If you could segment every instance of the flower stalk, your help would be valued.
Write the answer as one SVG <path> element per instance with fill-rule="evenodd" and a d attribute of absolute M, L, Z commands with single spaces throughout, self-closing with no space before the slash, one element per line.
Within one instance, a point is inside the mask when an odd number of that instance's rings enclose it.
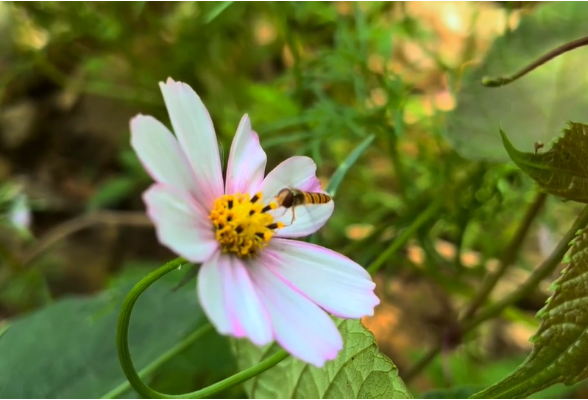
<path fill-rule="evenodd" d="M 140 296 L 144 291 L 160 278 L 187 263 L 182 257 L 171 261 L 149 274 L 135 285 L 125 298 L 118 321 L 116 341 L 120 363 L 130 385 L 144 398 L 163 399 L 195 399 L 211 397 L 223 391 L 242 383 L 274 366 L 290 355 L 282 349 L 258 364 L 205 388 L 189 393 L 181 395 L 171 395 L 159 392 L 151 388 L 144 382 L 132 363 L 128 340 L 129 325 L 133 307 Z M 176 354 L 183 350 L 186 346 L 177 346 Z M 175 354 L 166 354 L 168 359 Z"/>

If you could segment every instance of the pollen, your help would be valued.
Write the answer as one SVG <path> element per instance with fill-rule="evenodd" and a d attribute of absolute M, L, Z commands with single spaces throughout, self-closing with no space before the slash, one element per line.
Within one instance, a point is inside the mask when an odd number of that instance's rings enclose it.
<path fill-rule="evenodd" d="M 236 193 L 231 195 L 224 195 L 214 201 L 213 207 L 209 217 L 213 224 L 217 241 L 221 244 L 223 252 L 235 254 L 242 258 L 253 257 L 267 245 L 277 230 L 283 228 L 284 224 L 280 222 L 274 222 L 274 217 L 266 211 L 277 209 L 277 205 L 274 201 L 267 205 L 261 203 L 262 193 L 258 193 L 251 197 L 247 194 Z"/>

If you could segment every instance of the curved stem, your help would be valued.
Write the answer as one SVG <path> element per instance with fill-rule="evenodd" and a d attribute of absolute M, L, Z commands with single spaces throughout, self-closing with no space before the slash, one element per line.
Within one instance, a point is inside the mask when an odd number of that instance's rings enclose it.
<path fill-rule="evenodd" d="M 175 270 L 187 261 L 182 258 L 177 258 L 149 274 L 135 285 L 132 290 L 128 293 L 123 303 L 122 309 L 118 319 L 117 334 L 117 346 L 120 364 L 131 386 L 144 398 L 169 398 L 168 395 L 155 391 L 145 384 L 135 369 L 131 359 L 130 351 L 128 341 L 129 324 L 132 310 L 137 300 L 144 291 L 153 283 L 171 271 Z"/>
<path fill-rule="evenodd" d="M 482 85 L 489 87 L 499 87 L 504 86 L 518 79 L 554 58 L 560 55 L 580 47 L 588 45 L 588 37 L 583 37 L 560 46 L 541 57 L 511 76 L 505 76 L 496 78 L 484 77 L 482 79 Z"/>
<path fill-rule="evenodd" d="M 119 358 L 122 368 L 130 384 L 142 397 L 147 398 L 190 399 L 202 398 L 212 396 L 222 391 L 242 383 L 274 366 L 290 355 L 282 349 L 258 364 L 212 385 L 194 392 L 181 395 L 170 395 L 159 392 L 151 388 L 142 381 L 141 377 L 134 367 L 131 358 L 128 340 L 128 333 L 132 310 L 137 300 L 144 291 L 156 281 L 168 273 L 188 262 L 182 258 L 177 258 L 149 274 L 138 283 L 134 287 L 125 298 L 118 321 L 117 334 L 116 340 Z M 168 359 L 173 355 L 171 351 L 162 356 Z M 190 336 L 200 336 L 204 333 L 200 330 Z M 144 375 L 149 372 L 148 367 L 143 371 Z"/>
<path fill-rule="evenodd" d="M 206 334 L 212 329 L 212 324 L 207 323 L 185 338 L 175 346 L 171 348 L 137 373 L 142 378 L 152 373 L 163 364 L 168 361 L 176 355 L 182 352 L 191 345 Z M 131 383 L 127 380 L 122 383 L 103 396 L 102 399 L 111 399 L 118 398 L 132 388 Z"/>

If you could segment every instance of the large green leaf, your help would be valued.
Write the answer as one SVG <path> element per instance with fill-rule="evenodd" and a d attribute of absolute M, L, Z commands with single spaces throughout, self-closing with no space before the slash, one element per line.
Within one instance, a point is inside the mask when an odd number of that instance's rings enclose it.
<path fill-rule="evenodd" d="M 336 320 L 337 324 L 344 339 L 344 347 L 336 359 L 326 363 L 323 368 L 317 368 L 290 357 L 271 369 L 248 381 L 245 385 L 249 398 L 412 398 L 398 375 L 397 367 L 384 355 L 380 353 L 373 336 L 358 320 Z M 257 364 L 273 354 L 279 347 L 275 344 L 259 348 L 244 340 L 234 340 L 234 347 L 240 370 Z"/>
<path fill-rule="evenodd" d="M 4 334 L 0 336 L 0 398 L 99 398 L 126 381 L 119 364 L 115 342 L 117 319 L 123 298 L 133 285 L 127 283 L 108 290 L 96 296 L 66 298 L 33 313 L 14 320 Z M 178 276 L 174 276 L 157 282 L 142 295 L 133 311 L 130 332 L 130 348 L 136 368 L 140 370 L 158 358 L 198 326 L 205 322 L 205 318 L 198 304 L 193 288 L 171 292 Z"/>
<path fill-rule="evenodd" d="M 537 314 L 542 320 L 542 324 L 532 340 L 534 344 L 531 354 L 513 373 L 496 384 L 476 394 L 471 398 L 522 398 L 557 383 L 572 385 L 588 377 L 588 235 L 585 230 L 575 241 L 571 249 L 569 264 L 555 284 L 555 290 L 545 307 Z"/>
<path fill-rule="evenodd" d="M 588 126 L 578 123 L 571 122 L 564 131 L 562 137 L 557 139 L 550 150 L 542 153 L 518 152 L 510 142 L 507 136 L 501 131 L 504 146 L 512 160 L 526 173 L 537 182 L 540 187 L 548 193 L 579 202 L 588 203 L 588 153 Z"/>
<path fill-rule="evenodd" d="M 515 82 L 500 88 L 485 88 L 479 83 L 484 76 L 494 77 L 512 74 L 542 55 L 566 42 L 586 36 L 586 16 L 588 12 L 588 2 L 554 2 L 546 5 L 541 5 L 528 16 L 524 16 L 516 30 L 497 39 L 480 66 L 476 68 L 465 68 L 461 89 L 457 94 L 457 107 L 448 117 L 448 137 L 457 151 L 465 158 L 507 162 L 508 157 L 502 146 L 498 132 L 501 126 L 505 131 L 518 133 L 512 140 L 517 147 L 532 149 L 535 142 L 549 142 L 553 134 L 569 120 L 582 121 L 586 119 L 588 107 L 588 75 L 583 73 L 588 57 L 588 48 L 581 48 L 565 54 L 553 60 Z"/>

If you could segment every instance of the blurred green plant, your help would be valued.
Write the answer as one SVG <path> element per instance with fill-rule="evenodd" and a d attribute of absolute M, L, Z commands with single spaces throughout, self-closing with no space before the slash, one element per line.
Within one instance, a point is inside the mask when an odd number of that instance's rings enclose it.
<path fill-rule="evenodd" d="M 517 134 L 512 141 L 523 149 L 548 138 L 568 120 L 580 121 L 584 86 L 576 79 L 585 55 L 580 49 L 571 59 L 563 58 L 502 89 L 480 87 L 481 76 L 516 70 L 529 59 L 584 32 L 583 4 L 547 4 L 521 14 L 508 8 L 502 16 L 522 15 L 519 26 L 496 40 L 480 66 L 461 75 L 474 57 L 474 33 L 453 62 L 436 49 L 440 37 L 420 14 L 411 15 L 411 4 L 378 2 L 358 3 L 309 3 L 167 2 L 102 3 L 18 2 L 2 4 L 0 29 L 7 33 L 0 41 L 0 107 L 28 96 L 37 100 L 38 86 L 72 99 L 71 114 L 80 98 L 94 95 L 166 121 L 165 111 L 155 84 L 169 76 L 192 85 L 208 106 L 224 148 L 242 114 L 248 112 L 268 154 L 268 167 L 295 153 L 314 157 L 322 177 L 332 177 L 326 187 L 338 184 L 335 215 L 316 239 L 375 271 L 382 298 L 391 301 L 386 288 L 408 275 L 437 286 L 450 309 L 432 331 L 433 345 L 411 366 L 399 366 L 402 379 L 409 383 L 421 373 L 439 372 L 440 352 L 482 346 L 480 324 L 503 317 L 509 320 L 529 319 L 524 304 L 556 267 L 578 229 L 585 226 L 584 213 L 572 225 L 571 204 L 559 205 L 551 196 L 540 198 L 531 182 L 508 159 L 499 139 L 499 127 Z M 9 307 L 11 315 L 38 308 L 35 313 L 0 322 L 1 373 L 3 395 L 12 397 L 115 396 L 135 395 L 116 366 L 112 333 L 120 295 L 116 285 L 94 298 L 51 301 L 43 257 L 26 264 L 31 248 L 1 242 L 0 309 Z M 153 308 L 151 318 L 140 307 L 136 310 L 143 332 L 130 331 L 135 363 L 156 391 L 184 394 L 217 382 L 235 372 L 243 360 L 229 353 L 226 341 L 211 332 L 197 336 L 198 312 L 193 293 L 184 288 L 173 294 L 176 278 L 145 294 Z M 116 128 L 117 155 L 114 169 L 99 181 L 85 203 L 85 210 L 141 208 L 140 194 L 151 182 L 128 146 L 128 130 Z M 539 221 L 562 233 L 564 239 L 535 271 L 523 248 Z M 493 355 L 481 351 L 467 364 L 473 375 L 450 382 L 459 393 L 474 393 L 466 384 L 489 385 L 512 370 L 520 360 L 516 354 L 504 362 L 507 366 L 487 380 L 475 377 L 495 361 Z M 72 356 L 57 368 L 46 367 L 36 386 L 22 384 L 11 373 L 26 370 L 32 349 L 40 366 L 55 361 L 55 354 Z M 539 166 L 544 180 L 569 189 L 570 180 L 544 167 L 549 151 L 523 156 Z M 515 270 L 531 274 L 516 290 L 497 299 L 489 296 Z M 441 86 L 457 96 L 457 109 L 448 112 L 429 102 L 429 95 Z M 359 155 L 341 183 L 335 174 L 356 148 Z M 96 321 L 86 314 L 114 295 L 118 296 Z M 154 266 L 150 265 L 135 271 L 125 268 L 135 283 Z M 429 57 L 432 73 L 410 57 L 422 53 Z M 171 332 L 157 334 L 151 327 L 169 319 Z M 440 241 L 451 243 L 455 251 L 449 257 L 439 249 Z M 71 381 L 82 370 L 80 383 L 69 388 L 53 385 Z M 416 247 L 424 252 L 421 262 L 407 256 Z M 226 396 L 244 397 L 247 388 L 239 387 Z M 475 250 L 476 261 L 465 266 L 464 257 Z M 489 274 L 488 264 L 498 258 L 499 270 Z M 11 264 L 25 264 L 20 272 L 6 272 Z M 354 236 L 350 227 L 361 224 L 366 231 Z M 165 352 L 182 345 L 181 351 L 168 359 Z M 61 350 L 86 341 L 72 354 Z M 34 332 L 45 332 L 46 342 L 30 335 Z M 207 358 L 204 342 L 217 350 Z M 3 210 L 7 223 L 14 202 Z M 450 369 L 458 374 L 459 363 L 454 362 Z M 434 388 L 447 383 L 433 379 Z"/>

